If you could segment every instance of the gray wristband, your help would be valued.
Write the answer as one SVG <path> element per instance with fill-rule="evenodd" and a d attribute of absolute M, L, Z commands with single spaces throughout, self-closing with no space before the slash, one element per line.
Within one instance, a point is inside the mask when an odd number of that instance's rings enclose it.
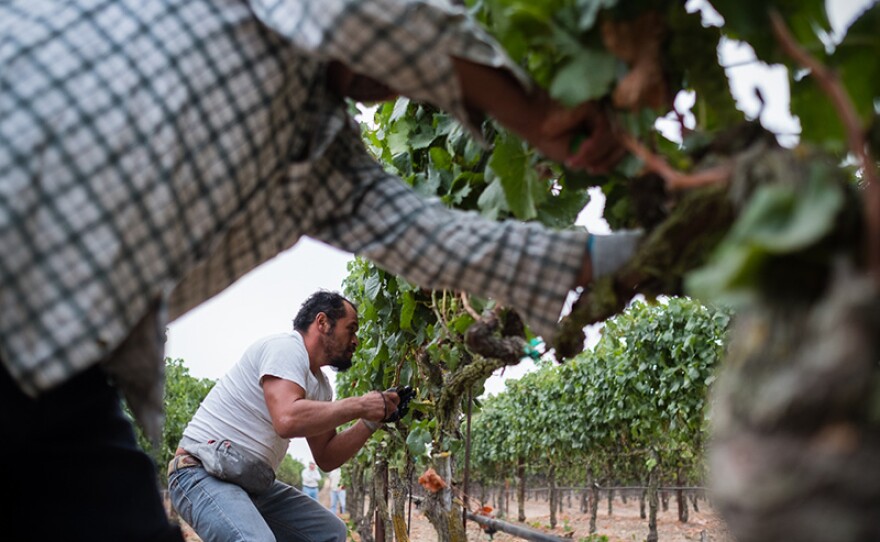
<path fill-rule="evenodd" d="M 643 229 L 618 231 L 607 235 L 590 235 L 588 246 L 592 267 L 592 278 L 596 279 L 615 272 L 629 261 L 635 252 L 644 234 Z"/>
<path fill-rule="evenodd" d="M 379 428 L 379 423 L 377 422 L 370 421 L 362 418 L 360 421 L 371 431 L 374 432 Z"/>

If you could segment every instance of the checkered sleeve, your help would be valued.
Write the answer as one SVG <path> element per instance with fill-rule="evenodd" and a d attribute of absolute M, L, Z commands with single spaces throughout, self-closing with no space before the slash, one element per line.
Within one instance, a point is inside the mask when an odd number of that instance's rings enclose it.
<path fill-rule="evenodd" d="M 354 71 L 380 81 L 404 96 L 433 104 L 452 114 L 479 137 L 479 130 L 472 123 L 465 109 L 452 61 L 453 57 L 465 59 L 480 64 L 507 69 L 528 89 L 532 84 L 525 73 L 509 59 L 499 44 L 480 27 L 464 10 L 434 0 L 250 0 L 251 7 L 262 22 L 298 47 L 324 59 L 338 60 Z"/>
<path fill-rule="evenodd" d="M 311 228 L 305 232 L 310 236 L 372 260 L 385 269 L 423 287 L 466 291 L 475 295 L 493 298 L 516 309 L 535 333 L 547 337 L 552 337 L 567 296 L 574 284 L 585 254 L 588 235 L 585 231 L 554 231 L 533 223 L 489 221 L 476 213 L 449 209 L 436 200 L 421 197 L 399 179 L 386 173 L 368 154 L 360 142 L 354 137 L 340 137 L 323 160 L 315 164 L 314 177 L 323 180 L 308 202 Z"/>

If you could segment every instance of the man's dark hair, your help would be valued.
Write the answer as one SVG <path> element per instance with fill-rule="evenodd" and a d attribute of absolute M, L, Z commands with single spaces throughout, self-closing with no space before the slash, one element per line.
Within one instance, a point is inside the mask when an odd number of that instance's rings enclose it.
<path fill-rule="evenodd" d="M 331 323 L 331 329 L 338 320 L 346 315 L 345 303 L 349 303 L 356 310 L 356 306 L 350 301 L 338 293 L 322 290 L 311 295 L 302 305 L 299 311 L 293 321 L 293 326 L 294 330 L 305 332 L 320 312 L 326 314 Z"/>

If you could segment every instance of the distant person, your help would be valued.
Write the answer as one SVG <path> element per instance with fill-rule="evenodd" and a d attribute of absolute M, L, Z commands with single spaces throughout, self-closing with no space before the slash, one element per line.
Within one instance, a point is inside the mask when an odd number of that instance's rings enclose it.
<path fill-rule="evenodd" d="M 345 98 L 371 102 L 402 96 L 433 104 L 455 116 L 476 137 L 485 114 L 527 140 L 545 156 L 579 170 L 607 171 L 624 153 L 598 105 L 565 108 L 536 87 L 462 8 L 416 0 L 133 0 L 58 2 L 48 0 L 0 2 L 0 375 L 0 434 L 15 445 L 0 452 L 5 488 L 16 497 L 8 508 L 10 539 L 93 540 L 97 524 L 105 541 L 180 540 L 180 534 L 165 518 L 152 461 L 140 451 L 117 394 L 121 391 L 146 434 L 157 443 L 162 432 L 164 335 L 167 324 L 308 235 L 343 250 L 361 255 L 425 288 L 452 288 L 495 299 L 518 310 L 534 332 L 550 337 L 570 290 L 614 269 L 632 255 L 633 236 L 592 237 L 582 230 L 554 231 L 535 224 L 490 221 L 422 197 L 383 168 L 365 149 Z M 25 449 L 30 463 L 53 468 L 22 469 L 18 450 Z M 378 394 L 363 404 L 378 408 Z"/>
<path fill-rule="evenodd" d="M 304 493 L 315 500 L 318 500 L 319 486 L 321 479 L 321 473 L 318 471 L 314 462 L 309 462 L 308 466 L 302 470 L 302 485 Z"/>
<path fill-rule="evenodd" d="M 330 510 L 338 515 L 344 514 L 345 510 L 345 489 L 341 482 L 341 469 L 338 468 L 331 471 L 328 475 L 328 483 L 330 494 Z"/>
<path fill-rule="evenodd" d="M 337 491 L 337 500 L 339 507 L 338 514 L 342 515 L 346 513 L 346 486 L 341 482 Z"/>
<path fill-rule="evenodd" d="M 238 363 L 212 388 L 186 428 L 168 473 L 169 494 L 174 508 L 205 542 L 241 540 L 263 541 L 268 540 L 344 541 L 348 532 L 343 521 L 317 501 L 321 475 L 316 466 L 331 473 L 359 451 L 382 421 L 396 412 L 399 399 L 397 392 L 370 392 L 364 395 L 333 401 L 331 384 L 322 369 L 327 366 L 343 372 L 350 368 L 357 343 L 358 317 L 355 305 L 336 292 L 318 291 L 306 300 L 293 320 L 293 331 L 262 338 L 247 349 Z M 314 460 L 302 472 L 302 492 L 273 478 L 288 449 L 291 438 L 306 437 Z M 231 475 L 221 467 L 224 459 L 233 448 L 241 458 L 233 463 L 248 466 Z M 339 433 L 336 428 L 353 420 L 358 422 Z"/>

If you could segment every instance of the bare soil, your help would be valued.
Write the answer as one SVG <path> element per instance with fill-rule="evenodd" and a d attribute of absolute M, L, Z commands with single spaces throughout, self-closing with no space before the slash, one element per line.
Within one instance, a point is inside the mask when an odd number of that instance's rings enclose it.
<path fill-rule="evenodd" d="M 628 499 L 627 503 L 616 497 L 613 502 L 613 513 L 608 517 L 606 500 L 601 500 L 597 522 L 597 538 L 589 539 L 589 514 L 582 514 L 576 505 L 571 509 L 565 508 L 562 514 L 557 514 L 557 525 L 555 529 L 550 528 L 549 508 L 546 501 L 531 499 L 526 502 L 526 523 L 516 523 L 516 502 L 510 502 L 512 518 L 497 518 L 517 525 L 571 539 L 575 542 L 603 542 L 602 536 L 607 537 L 607 542 L 641 542 L 646 539 L 648 532 L 647 520 L 640 519 L 638 499 Z M 733 542 L 722 521 L 704 499 L 699 502 L 700 512 L 689 509 L 689 522 L 679 523 L 674 499 L 667 510 L 658 512 L 658 526 L 659 542 Z M 437 542 L 436 532 L 422 513 L 413 505 L 410 526 L 410 538 L 412 542 Z M 523 539 L 501 532 L 495 533 L 490 537 L 472 520 L 467 523 L 468 540 L 476 542 L 519 542 Z M 186 542 L 201 542 L 200 538 L 181 520 Z M 329 497 L 326 490 L 322 490 L 318 500 L 329 507 Z M 360 542 L 356 533 L 350 533 L 350 541 Z M 341 518 L 347 521 L 349 515 L 345 514 Z"/>

